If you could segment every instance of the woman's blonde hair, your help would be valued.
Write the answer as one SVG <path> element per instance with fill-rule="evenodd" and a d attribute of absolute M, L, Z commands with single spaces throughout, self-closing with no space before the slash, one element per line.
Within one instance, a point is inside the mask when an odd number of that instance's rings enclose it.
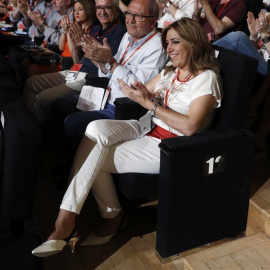
<path fill-rule="evenodd" d="M 219 74 L 219 66 L 217 61 L 215 58 L 215 54 L 211 44 L 208 40 L 207 36 L 205 32 L 199 23 L 189 18 L 181 18 L 180 20 L 176 21 L 165 28 L 162 32 L 162 44 L 165 50 L 167 49 L 167 44 L 166 40 L 168 31 L 172 29 L 189 45 L 190 49 L 190 55 L 188 61 L 189 69 L 192 74 L 195 75 L 201 70 L 205 70 L 209 69 L 214 71 L 215 73 Z M 176 68 L 172 66 L 166 66 L 165 69 L 166 72 L 171 71 Z"/>

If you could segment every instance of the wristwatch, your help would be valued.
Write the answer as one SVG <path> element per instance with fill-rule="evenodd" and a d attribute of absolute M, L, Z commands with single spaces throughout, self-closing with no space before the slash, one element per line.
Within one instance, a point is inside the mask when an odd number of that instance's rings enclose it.
<path fill-rule="evenodd" d="M 41 34 L 43 34 L 45 30 L 45 27 L 47 24 L 45 20 L 39 27 L 38 29 Z"/>
<path fill-rule="evenodd" d="M 270 35 L 268 36 L 267 36 L 261 39 L 264 44 L 267 44 L 270 40 Z"/>
<path fill-rule="evenodd" d="M 169 0 L 166 4 L 166 7 L 169 8 L 171 6 L 172 2 L 170 1 Z"/>
<path fill-rule="evenodd" d="M 105 64 L 105 68 L 108 70 L 111 70 L 113 63 L 116 61 L 113 57 L 112 60 L 108 62 Z"/>
<path fill-rule="evenodd" d="M 155 116 L 155 112 L 157 108 L 159 105 L 160 104 L 156 103 L 153 108 L 152 108 L 150 112 L 151 112 L 151 116 Z"/>

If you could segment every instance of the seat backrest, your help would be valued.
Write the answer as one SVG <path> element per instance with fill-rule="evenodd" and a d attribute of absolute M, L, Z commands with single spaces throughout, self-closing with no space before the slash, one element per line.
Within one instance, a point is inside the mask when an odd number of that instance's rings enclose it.
<path fill-rule="evenodd" d="M 247 11 L 252 12 L 257 19 L 258 15 L 262 8 L 263 0 L 244 0 L 245 3 L 247 7 Z"/>
<path fill-rule="evenodd" d="M 228 127 L 243 128 L 244 124 L 245 117 L 251 93 L 253 89 L 254 84 L 257 72 L 257 67 L 258 63 L 257 59 L 217 46 L 213 46 L 219 53 L 217 58 L 220 64 L 220 68 L 223 81 L 223 95 L 222 106 L 217 110 L 213 126 L 213 128 L 219 129 Z"/>

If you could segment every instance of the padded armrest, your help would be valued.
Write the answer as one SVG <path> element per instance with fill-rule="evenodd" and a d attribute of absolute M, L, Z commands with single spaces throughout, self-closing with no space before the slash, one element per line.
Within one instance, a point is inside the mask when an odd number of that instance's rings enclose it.
<path fill-rule="evenodd" d="M 124 98 L 117 98 L 114 103 L 116 107 L 117 107 L 122 110 L 132 110 L 137 109 L 143 106 L 141 106 L 141 105 L 131 100 L 126 97 L 122 97 Z"/>
<path fill-rule="evenodd" d="M 105 77 L 94 77 L 88 76 L 88 73 L 86 76 L 86 85 L 90 85 L 96 87 L 100 87 L 106 89 L 107 85 L 108 85 L 109 79 Z"/>
<path fill-rule="evenodd" d="M 195 134 L 191 136 L 183 136 L 166 139 L 162 140 L 159 146 L 161 150 L 169 156 L 177 155 L 178 151 L 180 153 L 186 149 L 192 147 L 195 149 L 200 145 L 204 144 L 210 147 L 217 142 L 226 138 L 226 143 L 230 143 L 230 140 L 235 140 L 235 133 L 238 132 L 239 139 L 245 136 L 245 133 L 251 134 L 254 136 L 252 132 L 246 131 L 244 133 L 234 128 L 230 128 L 226 129 L 216 130 L 211 130 L 200 133 Z"/>
<path fill-rule="evenodd" d="M 126 97 L 122 98 L 117 98 L 114 102 L 114 103 L 116 107 L 115 114 L 115 118 L 117 119 L 124 120 L 133 119 L 137 119 L 137 120 L 144 115 L 147 111 L 147 109 L 146 109 L 139 104 L 131 100 Z"/>

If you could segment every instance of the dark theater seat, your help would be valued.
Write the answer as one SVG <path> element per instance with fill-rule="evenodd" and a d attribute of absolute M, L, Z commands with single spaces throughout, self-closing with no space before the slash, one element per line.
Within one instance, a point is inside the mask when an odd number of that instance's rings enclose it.
<path fill-rule="evenodd" d="M 33 220 L 33 211 L 38 168 L 41 150 L 42 140 L 41 132 L 36 122 L 29 114 L 24 105 L 19 88 L 13 75 L 7 64 L 1 58 L 0 63 L 0 110 L 1 114 L 0 155 L 0 168 L 1 172 L 0 177 L 0 197 L 1 201 L 0 208 L 1 212 L 0 223 L 0 238 L 1 268 L 10 270 L 25 269 L 41 270 L 41 260 L 32 256 L 31 250 L 39 244 L 40 240 L 40 235 L 38 227 Z"/>
<path fill-rule="evenodd" d="M 132 173 L 115 175 L 119 188 L 126 197 L 132 200 L 158 198 L 157 238 L 156 249 L 162 259 L 226 237 L 234 237 L 245 230 L 247 215 L 249 192 L 249 183 L 252 164 L 254 141 L 254 136 L 250 132 L 243 130 L 246 111 L 256 76 L 257 60 L 247 56 L 223 48 L 215 47 L 219 52 L 218 59 L 220 63 L 224 95 L 222 105 L 217 111 L 212 130 L 188 137 L 179 137 L 163 140 L 160 144 L 161 154 L 160 175 L 155 175 Z M 131 105 L 131 101 L 127 99 L 127 105 L 122 99 L 115 102 L 116 106 L 116 114 L 125 120 L 125 110 L 129 118 L 137 118 L 140 105 L 135 104 Z M 132 117 L 131 107 L 135 111 L 134 117 Z"/>

